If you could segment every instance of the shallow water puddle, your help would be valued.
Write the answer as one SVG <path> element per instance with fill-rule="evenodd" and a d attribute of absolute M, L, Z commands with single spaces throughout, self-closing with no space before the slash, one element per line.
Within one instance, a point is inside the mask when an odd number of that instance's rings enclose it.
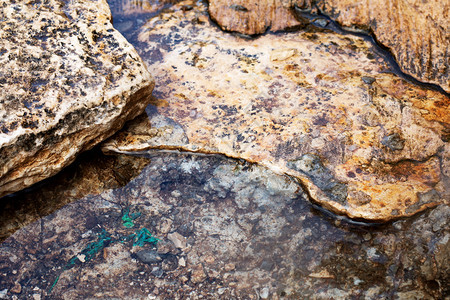
<path fill-rule="evenodd" d="M 0 259 L 1 271 L 0 292 L 11 298 L 30 299 L 38 295 L 52 299 L 123 298 L 143 299 L 147 297 L 160 299 L 192 297 L 254 299 L 258 297 L 282 298 L 315 297 L 319 298 L 378 297 L 388 297 L 392 292 L 399 296 L 415 295 L 425 298 L 442 294 L 445 290 L 446 270 L 445 258 L 448 253 L 448 223 L 450 211 L 447 206 L 440 206 L 425 215 L 381 227 L 354 226 L 323 215 L 312 207 L 297 184 L 286 176 L 275 175 L 265 168 L 217 156 L 201 156 L 155 153 L 150 157 L 152 161 L 137 177 L 124 187 L 106 191 L 96 196 L 88 196 L 65 206 L 60 210 L 18 231 L 0 245 Z"/>

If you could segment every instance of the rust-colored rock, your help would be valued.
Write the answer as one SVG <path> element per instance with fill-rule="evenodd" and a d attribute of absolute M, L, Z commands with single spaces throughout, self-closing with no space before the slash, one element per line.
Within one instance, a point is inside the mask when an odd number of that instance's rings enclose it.
<path fill-rule="evenodd" d="M 352 29 L 363 29 L 373 32 L 379 42 L 390 49 L 403 71 L 421 81 L 440 85 L 445 91 L 450 92 L 449 69 L 450 64 L 448 47 L 450 42 L 449 14 L 450 8 L 450 1 L 389 0 L 363 1 L 341 0 L 306 0 L 276 1 L 210 0 L 210 6 L 209 11 L 212 17 L 223 29 L 241 32 L 247 34 L 261 34 L 272 24 L 271 30 L 275 31 L 293 26 L 295 18 L 294 7 L 314 13 L 319 12 L 329 16 L 343 26 Z M 234 9 L 237 7 L 245 7 L 246 9 Z"/>
<path fill-rule="evenodd" d="M 390 73 L 388 64 L 374 52 L 371 45 L 363 39 L 318 31 L 265 35 L 253 40 L 247 40 L 224 33 L 210 23 L 202 6 L 188 11 L 181 10 L 183 4 L 194 4 L 187 0 L 174 8 L 174 12 L 165 13 L 153 19 L 142 28 L 139 38 L 143 46 L 140 50 L 158 84 L 155 90 L 154 106 L 148 108 L 149 119 L 141 118 L 103 145 L 105 151 L 132 152 L 155 148 L 180 149 L 196 152 L 219 153 L 264 165 L 274 171 L 295 177 L 308 192 L 312 200 L 337 213 L 375 221 L 383 221 L 412 214 L 448 200 L 448 190 L 442 172 L 440 161 L 448 161 L 446 152 L 449 123 L 448 115 L 449 99 L 440 93 L 415 86 Z"/>
<path fill-rule="evenodd" d="M 303 25 L 303 23 L 296 18 L 292 12 L 294 2 L 290 0 L 260 1 L 247 1 L 243 0 L 231 1 L 223 1 L 210 1 L 209 10 L 211 17 L 218 22 L 222 29 L 229 31 L 236 31 L 244 34 L 251 35 L 264 33 L 268 28 L 272 31 L 278 31 Z"/>
<path fill-rule="evenodd" d="M 54 0 L 44 2 L 0 0 L 0 25 L 0 197 L 27 187 L 54 174 L 73 161 L 78 153 L 92 147 L 121 128 L 125 121 L 141 114 L 149 100 L 153 85 L 153 80 L 135 50 L 111 24 L 111 15 L 106 0 L 94 1 L 84 0 L 63 2 Z"/>

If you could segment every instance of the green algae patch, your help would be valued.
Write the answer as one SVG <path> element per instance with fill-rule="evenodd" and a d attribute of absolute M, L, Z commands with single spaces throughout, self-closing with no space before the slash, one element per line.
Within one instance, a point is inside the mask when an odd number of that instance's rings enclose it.
<path fill-rule="evenodd" d="M 61 275 L 64 271 L 72 268 L 76 265 L 80 265 L 91 260 L 100 252 L 105 248 L 117 242 L 124 243 L 129 240 L 133 242 L 132 246 L 142 247 L 148 244 L 156 245 L 159 239 L 155 238 L 147 228 L 144 227 L 131 234 L 114 237 L 103 228 L 98 235 L 98 240 L 90 243 L 78 254 L 74 256 L 69 260 L 55 280 L 49 291 L 49 295 L 57 283 Z M 138 218 L 141 214 L 140 212 L 130 214 L 130 209 L 126 208 L 122 216 L 123 226 L 127 228 L 131 228 L 135 225 L 133 221 Z"/>
<path fill-rule="evenodd" d="M 112 240 L 111 235 L 106 231 L 103 228 L 101 232 L 98 236 L 98 241 L 89 243 L 79 254 L 72 257 L 65 266 L 61 272 L 57 277 L 51 287 L 49 291 L 50 294 L 54 287 L 57 283 L 61 275 L 65 270 L 69 270 L 77 264 L 81 264 L 85 262 L 89 261 L 99 253 L 103 249 L 109 245 Z"/>
<path fill-rule="evenodd" d="M 131 228 L 135 225 L 133 221 L 138 218 L 141 214 L 140 212 L 139 212 L 131 214 L 130 215 L 129 208 L 126 208 L 122 217 L 123 225 L 124 227 Z"/>
<path fill-rule="evenodd" d="M 133 242 L 134 240 L 133 246 L 138 246 L 142 247 L 147 243 L 156 245 L 159 240 L 158 238 L 153 237 L 149 230 L 144 227 L 140 230 L 137 230 L 134 235 Z"/>

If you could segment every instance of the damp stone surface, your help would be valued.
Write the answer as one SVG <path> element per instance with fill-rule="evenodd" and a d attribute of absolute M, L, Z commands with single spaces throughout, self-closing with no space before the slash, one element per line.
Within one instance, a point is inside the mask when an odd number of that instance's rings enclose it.
<path fill-rule="evenodd" d="M 346 299 L 353 298 L 376 299 L 384 298 L 443 299 L 449 292 L 449 232 L 450 208 L 444 204 L 417 216 L 380 226 L 348 223 L 345 219 L 325 214 L 313 207 L 296 181 L 286 176 L 277 175 L 264 167 L 215 155 L 152 153 L 147 157 L 151 161 L 136 178 L 122 188 L 106 190 L 99 194 L 87 196 L 69 204 L 52 214 L 19 230 L 0 244 L 0 291 L 5 299 L 82 299 L 115 298 L 149 299 L 188 298 L 221 299 Z"/>
<path fill-rule="evenodd" d="M 354 1 L 350 0 L 300 0 L 294 1 L 278 0 L 274 1 L 264 0 L 249 1 L 239 0 L 209 0 L 209 13 L 222 29 L 229 31 L 234 31 L 249 35 L 261 34 L 267 31 L 277 31 L 304 27 L 308 21 L 305 15 L 309 15 L 314 21 L 326 27 L 329 21 L 322 16 L 331 18 L 347 29 L 357 32 L 373 33 L 377 41 L 392 52 L 402 71 L 421 81 L 438 85 L 448 93 L 450 92 L 449 69 L 449 48 L 450 32 L 448 23 L 450 7 L 449 1 L 391 0 Z"/>
<path fill-rule="evenodd" d="M 2 241 L 19 229 L 44 217 L 60 209 L 65 205 L 89 195 L 95 195 L 107 190 L 124 186 L 133 178 L 137 176 L 150 161 L 147 157 L 134 157 L 127 155 L 104 155 L 96 148 L 83 153 L 69 166 L 65 168 L 56 175 L 38 183 L 22 191 L 0 198 L 0 242 Z"/>
<path fill-rule="evenodd" d="M 394 74 L 387 63 L 365 39 L 349 35 L 343 35 L 312 26 L 294 33 L 267 34 L 254 39 L 249 39 L 223 32 L 209 20 L 204 4 L 184 1 L 152 18 L 139 29 L 135 45 L 157 81 L 152 103 L 147 109 L 148 118 L 141 116 L 101 146 L 104 150 L 125 153 L 144 151 L 148 149 L 181 149 L 194 152 L 218 153 L 264 165 L 279 174 L 287 174 L 296 178 L 306 190 L 311 200 L 336 213 L 370 221 L 381 222 L 412 215 L 427 208 L 449 202 L 448 156 L 449 98 L 439 92 L 422 88 L 408 82 Z"/>

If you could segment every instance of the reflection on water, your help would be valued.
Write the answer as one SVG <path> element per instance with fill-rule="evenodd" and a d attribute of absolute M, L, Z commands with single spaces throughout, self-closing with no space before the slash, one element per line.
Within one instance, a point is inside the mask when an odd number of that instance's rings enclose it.
<path fill-rule="evenodd" d="M 132 43 L 136 41 L 135 34 L 137 29 L 145 22 L 149 19 L 157 15 L 162 11 L 169 8 L 174 4 L 181 1 L 179 0 L 162 0 L 158 1 L 150 0 L 109 0 L 108 3 L 110 6 L 111 12 L 113 16 L 113 26 L 126 37 L 128 41 L 132 42 Z"/>
<path fill-rule="evenodd" d="M 191 297 L 256 299 L 260 298 L 380 298 L 416 296 L 426 298 L 442 296 L 448 287 L 448 253 L 450 208 L 443 206 L 413 219 L 401 221 L 381 227 L 352 226 L 324 216 L 313 208 L 298 185 L 286 177 L 273 174 L 264 168 L 217 156 L 201 156 L 160 153 L 150 155 L 151 162 L 138 177 L 122 188 L 106 191 L 96 196 L 87 196 L 20 230 L 0 245 L 0 263 L 2 275 L 0 290 L 8 297 L 31 298 L 35 295 L 69 299 L 104 298 L 154 298 L 166 299 Z M 155 246 L 152 236 L 159 239 Z"/>

